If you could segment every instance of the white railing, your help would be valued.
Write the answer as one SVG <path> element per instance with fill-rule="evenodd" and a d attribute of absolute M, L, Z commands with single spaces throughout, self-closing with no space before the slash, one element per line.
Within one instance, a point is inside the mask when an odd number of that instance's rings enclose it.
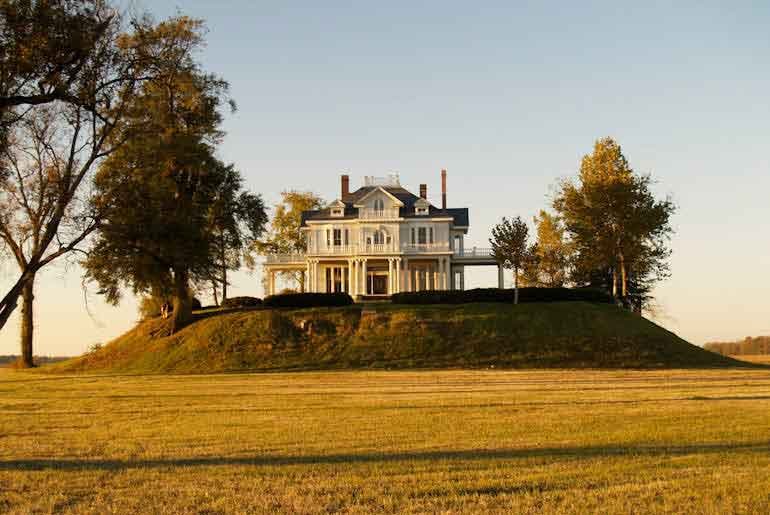
<path fill-rule="evenodd" d="M 323 245 L 321 246 L 316 246 L 308 252 L 312 254 L 331 255 L 344 255 L 355 254 L 357 251 L 357 245 Z"/>
<path fill-rule="evenodd" d="M 450 250 L 449 243 L 431 243 L 427 244 L 405 244 L 402 250 L 406 253 L 438 252 L 447 252 Z"/>
<path fill-rule="evenodd" d="M 399 219 L 399 208 L 388 208 L 380 210 L 369 208 L 359 208 L 359 219 L 366 220 Z"/>
<path fill-rule="evenodd" d="M 388 187 L 396 187 L 400 186 L 400 181 L 398 173 L 390 173 L 387 177 L 365 176 L 364 179 L 364 186 L 367 187 L 379 186 Z"/>
<path fill-rule="evenodd" d="M 292 253 L 288 254 L 272 254 L 266 256 L 266 264 L 283 264 L 304 263 L 306 258 L 306 254 L 302 253 Z"/>
<path fill-rule="evenodd" d="M 450 252 L 449 243 L 417 244 L 405 244 L 400 247 L 395 244 L 376 244 L 350 245 L 311 247 L 307 253 L 275 254 L 266 256 L 266 264 L 292 264 L 305 262 L 306 255 L 321 256 L 340 256 L 375 255 L 401 253 L 412 254 L 439 252 Z M 455 250 L 453 254 L 457 257 L 491 257 L 491 249 L 466 249 L 463 251 Z"/>
<path fill-rule="evenodd" d="M 483 248 L 471 247 L 473 248 L 457 249 L 454 250 L 454 256 L 464 258 L 489 258 L 493 256 L 493 252 L 491 248 Z"/>
<path fill-rule="evenodd" d="M 360 248 L 361 254 L 379 254 L 394 253 L 399 252 L 398 247 L 394 244 L 369 244 L 361 245 Z"/>

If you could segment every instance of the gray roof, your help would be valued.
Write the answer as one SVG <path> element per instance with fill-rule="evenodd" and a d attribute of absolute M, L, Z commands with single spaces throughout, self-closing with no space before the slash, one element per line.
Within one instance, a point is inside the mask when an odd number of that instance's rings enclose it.
<path fill-rule="evenodd" d="M 331 216 L 330 208 L 303 212 L 301 219 L 303 227 L 308 220 L 327 220 L 354 219 L 358 218 L 358 209 L 353 206 L 362 198 L 375 189 L 382 188 L 403 203 L 399 215 L 403 218 L 420 218 L 425 215 L 416 215 L 414 206 L 420 197 L 399 186 L 365 186 L 351 193 L 342 200 L 345 205 L 344 216 Z M 467 208 L 449 208 L 445 210 L 436 207 L 430 204 L 429 209 L 429 216 L 449 216 L 453 218 L 455 227 L 467 227 L 469 223 L 469 213 Z"/>

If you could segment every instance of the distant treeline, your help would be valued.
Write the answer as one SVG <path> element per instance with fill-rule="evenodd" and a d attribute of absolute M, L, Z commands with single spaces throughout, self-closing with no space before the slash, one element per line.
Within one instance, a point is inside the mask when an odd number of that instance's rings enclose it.
<path fill-rule="evenodd" d="M 711 342 L 704 345 L 704 349 L 724 355 L 766 355 L 770 354 L 770 336 L 761 336 L 759 337 L 746 337 L 743 341 L 727 342 Z"/>
<path fill-rule="evenodd" d="M 46 364 L 54 363 L 62 361 L 69 359 L 68 357 L 56 356 L 34 356 L 35 363 L 39 365 Z M 9 366 L 17 362 L 21 358 L 17 355 L 0 355 L 0 367 Z"/>

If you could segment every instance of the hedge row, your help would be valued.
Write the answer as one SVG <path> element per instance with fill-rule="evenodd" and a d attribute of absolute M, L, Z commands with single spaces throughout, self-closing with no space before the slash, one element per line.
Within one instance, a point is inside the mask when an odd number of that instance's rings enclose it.
<path fill-rule="evenodd" d="M 222 301 L 221 307 L 226 308 L 254 307 L 262 305 L 262 300 L 256 297 L 242 296 L 236 297 L 228 298 Z"/>
<path fill-rule="evenodd" d="M 513 303 L 514 299 L 514 289 L 503 289 L 489 288 L 487 289 L 476 289 L 461 291 L 430 291 L 399 293 L 392 296 L 392 302 L 396 304 L 456 304 L 490 302 Z M 559 288 L 519 288 L 519 303 L 526 303 L 565 302 L 578 301 L 597 303 L 613 303 L 612 297 L 605 292 L 597 289 L 581 288 L 577 289 Z"/>
<path fill-rule="evenodd" d="M 281 294 L 265 297 L 263 304 L 267 307 L 276 307 L 280 308 L 285 307 L 297 308 L 314 307 L 324 307 L 347 306 L 352 305 L 354 302 L 350 295 L 343 293 L 290 293 L 286 294 Z"/>

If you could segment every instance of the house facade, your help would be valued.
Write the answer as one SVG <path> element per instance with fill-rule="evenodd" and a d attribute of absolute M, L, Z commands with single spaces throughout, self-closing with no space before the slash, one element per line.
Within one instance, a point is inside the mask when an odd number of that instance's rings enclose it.
<path fill-rule="evenodd" d="M 446 171 L 441 171 L 442 190 L 440 208 L 429 201 L 426 184 L 420 184 L 418 196 L 402 187 L 397 174 L 382 178 L 365 176 L 363 186 L 351 192 L 349 175 L 341 175 L 340 197 L 322 210 L 303 212 L 301 228 L 308 249 L 304 253 L 285 255 L 270 255 L 266 257 L 267 294 L 276 294 L 276 277 L 282 271 L 301 271 L 304 276 L 305 292 L 346 292 L 355 298 L 384 297 L 400 292 L 435 290 L 465 289 L 465 266 L 480 265 L 496 265 L 488 249 L 466 249 L 464 240 L 469 231 L 469 212 L 467 208 L 447 208 Z M 502 270 L 498 269 L 498 281 L 502 287 Z"/>

